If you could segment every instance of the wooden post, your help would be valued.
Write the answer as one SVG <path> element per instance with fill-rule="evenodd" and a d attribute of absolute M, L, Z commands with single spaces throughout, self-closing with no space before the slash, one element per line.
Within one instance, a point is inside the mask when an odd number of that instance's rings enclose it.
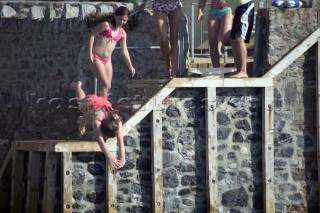
<path fill-rule="evenodd" d="M 30 213 L 34 212 L 38 212 L 38 204 L 40 196 L 40 180 L 39 176 L 41 175 L 40 173 L 42 161 L 41 154 L 40 152 L 29 151 L 29 158 L 27 175 L 28 175 L 27 187 L 27 191 L 26 196 L 27 194 L 26 203 L 26 212 L 30 212 Z"/>
<path fill-rule="evenodd" d="M 57 164 L 57 160 L 55 156 L 59 154 L 52 152 L 47 151 L 45 157 L 45 161 L 44 182 L 44 190 L 43 201 L 42 212 L 51 213 L 55 212 L 54 211 L 55 199 L 56 186 L 57 188 L 56 180 Z"/>
<path fill-rule="evenodd" d="M 152 139 L 152 190 L 152 201 L 153 201 L 152 205 L 153 213 L 162 213 L 163 211 L 163 166 L 162 157 L 163 153 L 162 142 L 162 118 L 160 108 L 159 106 L 153 110 L 152 115 L 152 127 L 151 131 Z"/>
<path fill-rule="evenodd" d="M 316 130 L 317 136 L 316 134 L 317 142 L 317 154 L 318 172 L 318 178 L 319 180 L 320 174 L 320 114 L 319 116 L 320 108 L 320 65 L 320 58 L 319 60 L 320 54 L 320 40 L 319 38 L 316 47 L 316 55 L 315 59 L 316 71 L 316 117 L 317 115 L 316 124 Z M 318 190 L 320 196 L 320 181 L 318 180 Z M 318 203 L 319 205 L 320 203 L 320 197 L 319 195 L 318 198 Z M 319 206 L 318 212 L 319 210 L 320 212 L 320 204 Z"/>
<path fill-rule="evenodd" d="M 273 122 L 274 118 L 274 107 L 273 103 L 274 97 L 274 87 L 265 87 L 263 96 L 263 111 L 262 130 L 263 138 L 262 147 L 263 181 L 263 186 L 264 194 L 263 198 L 264 202 L 264 213 L 275 213 L 275 203 L 274 192 L 275 194 L 274 185 L 274 126 Z"/>
<path fill-rule="evenodd" d="M 62 188 L 63 192 L 62 201 L 62 205 L 63 213 L 72 213 L 72 152 L 63 152 L 62 155 L 62 181 L 63 179 Z"/>
<path fill-rule="evenodd" d="M 216 88 L 212 87 L 208 87 L 206 90 L 206 166 L 207 188 L 207 211 L 211 213 L 218 213 L 218 190 L 217 186 L 218 178 L 218 168 L 217 145 L 218 147 L 217 139 L 217 135 L 216 108 Z"/>
<path fill-rule="evenodd" d="M 24 206 L 22 202 L 23 202 L 23 197 L 25 193 L 23 181 L 24 163 L 24 152 L 22 151 L 15 151 L 13 155 L 12 181 L 11 184 L 11 213 L 22 212 L 23 212 L 23 208 Z"/>
<path fill-rule="evenodd" d="M 110 213 L 116 213 L 117 211 L 117 183 L 116 174 L 116 170 L 112 169 L 108 159 L 106 157 L 106 162 L 107 178 L 106 176 L 107 182 L 106 187 L 108 188 L 106 189 L 107 195 L 107 212 Z"/>

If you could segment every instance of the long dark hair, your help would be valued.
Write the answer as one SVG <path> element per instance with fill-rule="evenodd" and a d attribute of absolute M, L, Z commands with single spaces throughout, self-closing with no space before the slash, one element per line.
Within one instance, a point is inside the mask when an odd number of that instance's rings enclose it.
<path fill-rule="evenodd" d="M 107 113 L 106 118 L 102 120 L 101 125 L 101 129 L 104 134 L 109 138 L 115 137 L 117 132 L 118 132 L 119 128 L 119 122 L 122 122 L 122 120 L 121 118 L 116 111 L 107 111 Z"/>
<path fill-rule="evenodd" d="M 115 16 L 128 16 L 129 19 L 129 14 L 130 12 L 128 8 L 124 6 L 121 6 L 117 8 L 114 13 Z M 116 21 L 114 17 L 114 15 L 110 22 L 114 28 L 116 25 Z M 123 26 L 124 27 L 127 25 Z"/>
<path fill-rule="evenodd" d="M 126 25 L 122 27 L 125 29 L 123 30 L 131 30 L 136 27 L 137 23 L 137 17 L 139 16 L 134 16 L 136 17 L 132 19 L 132 17 L 128 14 L 130 13 L 128 8 L 124 6 L 121 6 L 117 8 L 114 13 L 107 13 L 102 14 L 96 13 L 91 13 L 86 16 L 84 20 L 88 28 L 89 27 L 90 28 L 105 21 L 106 21 L 112 24 L 112 27 L 115 27 L 116 24 L 114 16 L 122 16 L 127 15 L 129 19 Z"/>

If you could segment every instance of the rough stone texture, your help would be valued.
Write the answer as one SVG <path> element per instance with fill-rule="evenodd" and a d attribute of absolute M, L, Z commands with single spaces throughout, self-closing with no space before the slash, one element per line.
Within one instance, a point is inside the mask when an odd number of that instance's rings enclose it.
<path fill-rule="evenodd" d="M 14 140 L 39 139 L 57 139 L 68 138 L 86 140 L 90 139 L 90 128 L 86 137 L 79 138 L 75 121 L 79 113 L 75 106 L 72 93 L 68 88 L 68 82 L 76 76 L 82 78 L 88 91 L 92 91 L 93 85 L 92 77 L 86 61 L 86 39 L 89 31 L 82 21 L 82 14 L 94 10 L 93 5 L 97 11 L 107 11 L 113 9 L 116 4 L 85 4 L 83 8 L 79 3 L 70 4 L 56 3 L 48 7 L 49 3 L 30 4 L 18 2 L 1 2 L 0 34 L 0 89 L 0 140 L 2 156 L 6 156 L 6 151 Z M 275 123 L 274 128 L 275 188 L 276 212 L 316 212 L 318 201 L 317 151 L 316 130 L 314 51 L 313 47 L 296 61 L 283 73 L 275 79 Z M 218 191 L 219 211 L 224 212 L 262 212 L 263 205 L 262 190 L 262 137 L 261 133 L 262 119 L 262 88 L 217 88 L 218 147 L 212 147 L 218 150 Z M 163 103 L 162 119 L 163 123 L 163 138 L 164 212 L 207 212 L 205 170 L 206 172 L 205 142 L 206 138 L 204 101 L 205 97 L 205 89 L 176 89 Z M 150 114 L 125 136 L 126 164 L 117 174 L 118 199 L 117 212 L 152 212 L 152 195 Z M 260 11 L 268 25 L 265 36 L 265 68 L 267 69 L 303 38 L 308 35 L 318 26 L 316 9 L 269 9 Z M 106 208 L 105 195 L 105 156 L 101 153 L 74 153 L 72 158 L 73 168 L 73 201 L 72 206 L 74 212 L 104 212 Z M 129 50 L 138 71 L 137 78 L 155 78 L 160 73 L 162 64 L 159 51 L 153 50 Z M 151 89 L 125 90 L 123 80 L 129 80 L 129 73 L 119 53 L 115 52 L 114 61 L 114 82 L 111 99 L 116 104 L 121 96 L 134 100 L 133 94 L 151 92 L 143 97 L 145 102 L 152 94 Z M 138 27 L 128 33 L 128 45 L 137 42 L 137 46 L 148 44 L 157 45 L 157 36 L 154 30 L 151 13 L 140 13 L 138 17 Z M 55 212 L 61 212 L 61 180 L 59 167 L 57 175 L 56 203 Z M 13 16 L 17 19 L 8 19 Z"/>
<path fill-rule="evenodd" d="M 317 162 L 317 157 L 313 154 L 317 148 L 314 142 L 316 135 L 316 110 L 315 106 L 316 98 L 315 87 L 316 83 L 315 66 L 315 49 L 312 47 L 295 61 L 279 76 L 275 78 L 275 133 L 275 195 L 277 203 L 276 208 L 276 212 L 310 212 L 311 207 L 319 204 L 317 200 L 319 192 L 317 187 L 313 190 L 309 190 L 313 185 L 318 183 L 318 178 L 313 178 L 313 171 L 317 169 L 317 165 L 311 162 Z M 319 27 L 317 9 L 304 8 L 296 9 L 288 9 L 282 10 L 274 8 L 257 11 L 264 19 L 265 29 L 264 68 L 266 70 L 302 40 Z M 316 212 L 318 207 L 314 207 Z"/>

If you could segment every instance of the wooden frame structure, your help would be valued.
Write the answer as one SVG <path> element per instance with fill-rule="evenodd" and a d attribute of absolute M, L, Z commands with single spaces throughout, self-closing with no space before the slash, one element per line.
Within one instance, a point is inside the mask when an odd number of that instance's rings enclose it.
<path fill-rule="evenodd" d="M 124 124 L 124 134 L 127 134 L 132 129 L 144 118 L 150 113 L 152 113 L 152 178 L 153 185 L 152 190 L 152 211 L 158 213 L 163 212 L 163 195 L 162 191 L 163 187 L 162 162 L 162 135 L 161 102 L 177 88 L 206 88 L 205 94 L 206 98 L 206 145 L 207 149 L 206 153 L 207 173 L 207 200 L 208 212 L 218 213 L 218 192 L 217 188 L 218 172 L 217 139 L 216 104 L 216 89 L 221 87 L 226 88 L 240 87 L 245 88 L 263 88 L 263 126 L 262 131 L 263 139 L 262 143 L 263 189 L 264 212 L 269 213 L 275 213 L 274 182 L 274 173 L 273 120 L 274 116 L 273 97 L 274 88 L 273 85 L 273 78 L 280 74 L 284 70 L 295 60 L 312 46 L 318 42 L 317 51 L 318 55 L 320 48 L 319 42 L 320 34 L 320 29 L 318 29 L 293 49 L 271 68 L 262 78 L 229 79 L 219 78 L 175 78 L 170 81 L 151 99 Z M 61 158 L 64 189 L 63 187 L 62 204 L 63 212 L 72 212 L 72 181 L 71 164 L 72 152 L 101 152 L 99 145 L 94 142 L 62 141 L 18 141 L 10 151 L 0 171 L 0 180 L 6 174 L 8 174 L 8 168 L 12 171 L 11 176 L 12 180 L 11 193 L 11 212 L 20 212 L 24 206 L 22 206 L 22 199 L 20 190 L 22 189 L 22 165 L 24 165 L 24 152 L 30 152 L 29 159 L 28 169 L 33 170 L 38 167 L 42 157 L 38 152 L 43 152 L 44 158 L 45 175 L 43 212 L 53 212 L 53 208 L 50 202 L 54 197 L 52 189 L 56 186 L 52 175 L 57 168 L 57 162 L 51 160 L 54 153 L 61 153 Z M 116 172 L 108 168 L 107 173 L 107 186 L 106 195 L 108 203 L 106 210 L 108 212 L 116 212 L 117 200 Z M 36 212 L 38 207 L 31 201 L 38 196 L 37 181 L 32 175 L 28 178 L 27 197 L 27 212 Z M 318 150 L 318 159 L 320 158 L 319 131 L 320 126 L 319 119 L 319 97 L 320 93 L 318 86 L 317 90 L 317 128 Z M 316 65 L 316 69 L 318 85 L 320 81 L 318 60 Z M 112 144 L 116 143 L 115 139 L 111 139 L 106 142 Z M 318 171 L 320 171 L 320 165 L 318 165 Z"/>

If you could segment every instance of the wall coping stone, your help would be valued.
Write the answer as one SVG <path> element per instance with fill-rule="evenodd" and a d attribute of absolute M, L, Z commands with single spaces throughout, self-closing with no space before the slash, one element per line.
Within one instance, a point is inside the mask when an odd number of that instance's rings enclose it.
<path fill-rule="evenodd" d="M 0 19 L 13 19 L 11 18 L 20 19 L 26 19 L 30 17 L 31 20 L 38 20 L 47 19 L 51 20 L 56 19 L 76 19 L 83 20 L 85 16 L 92 12 L 96 13 L 113 13 L 117 7 L 124 5 L 129 8 L 131 12 L 134 8 L 134 3 L 112 2 L 61 2 L 57 2 L 51 1 L 47 2 L 31 1 L 15 1 L 11 2 L 5 1 L 7 2 L 0 2 Z"/>

